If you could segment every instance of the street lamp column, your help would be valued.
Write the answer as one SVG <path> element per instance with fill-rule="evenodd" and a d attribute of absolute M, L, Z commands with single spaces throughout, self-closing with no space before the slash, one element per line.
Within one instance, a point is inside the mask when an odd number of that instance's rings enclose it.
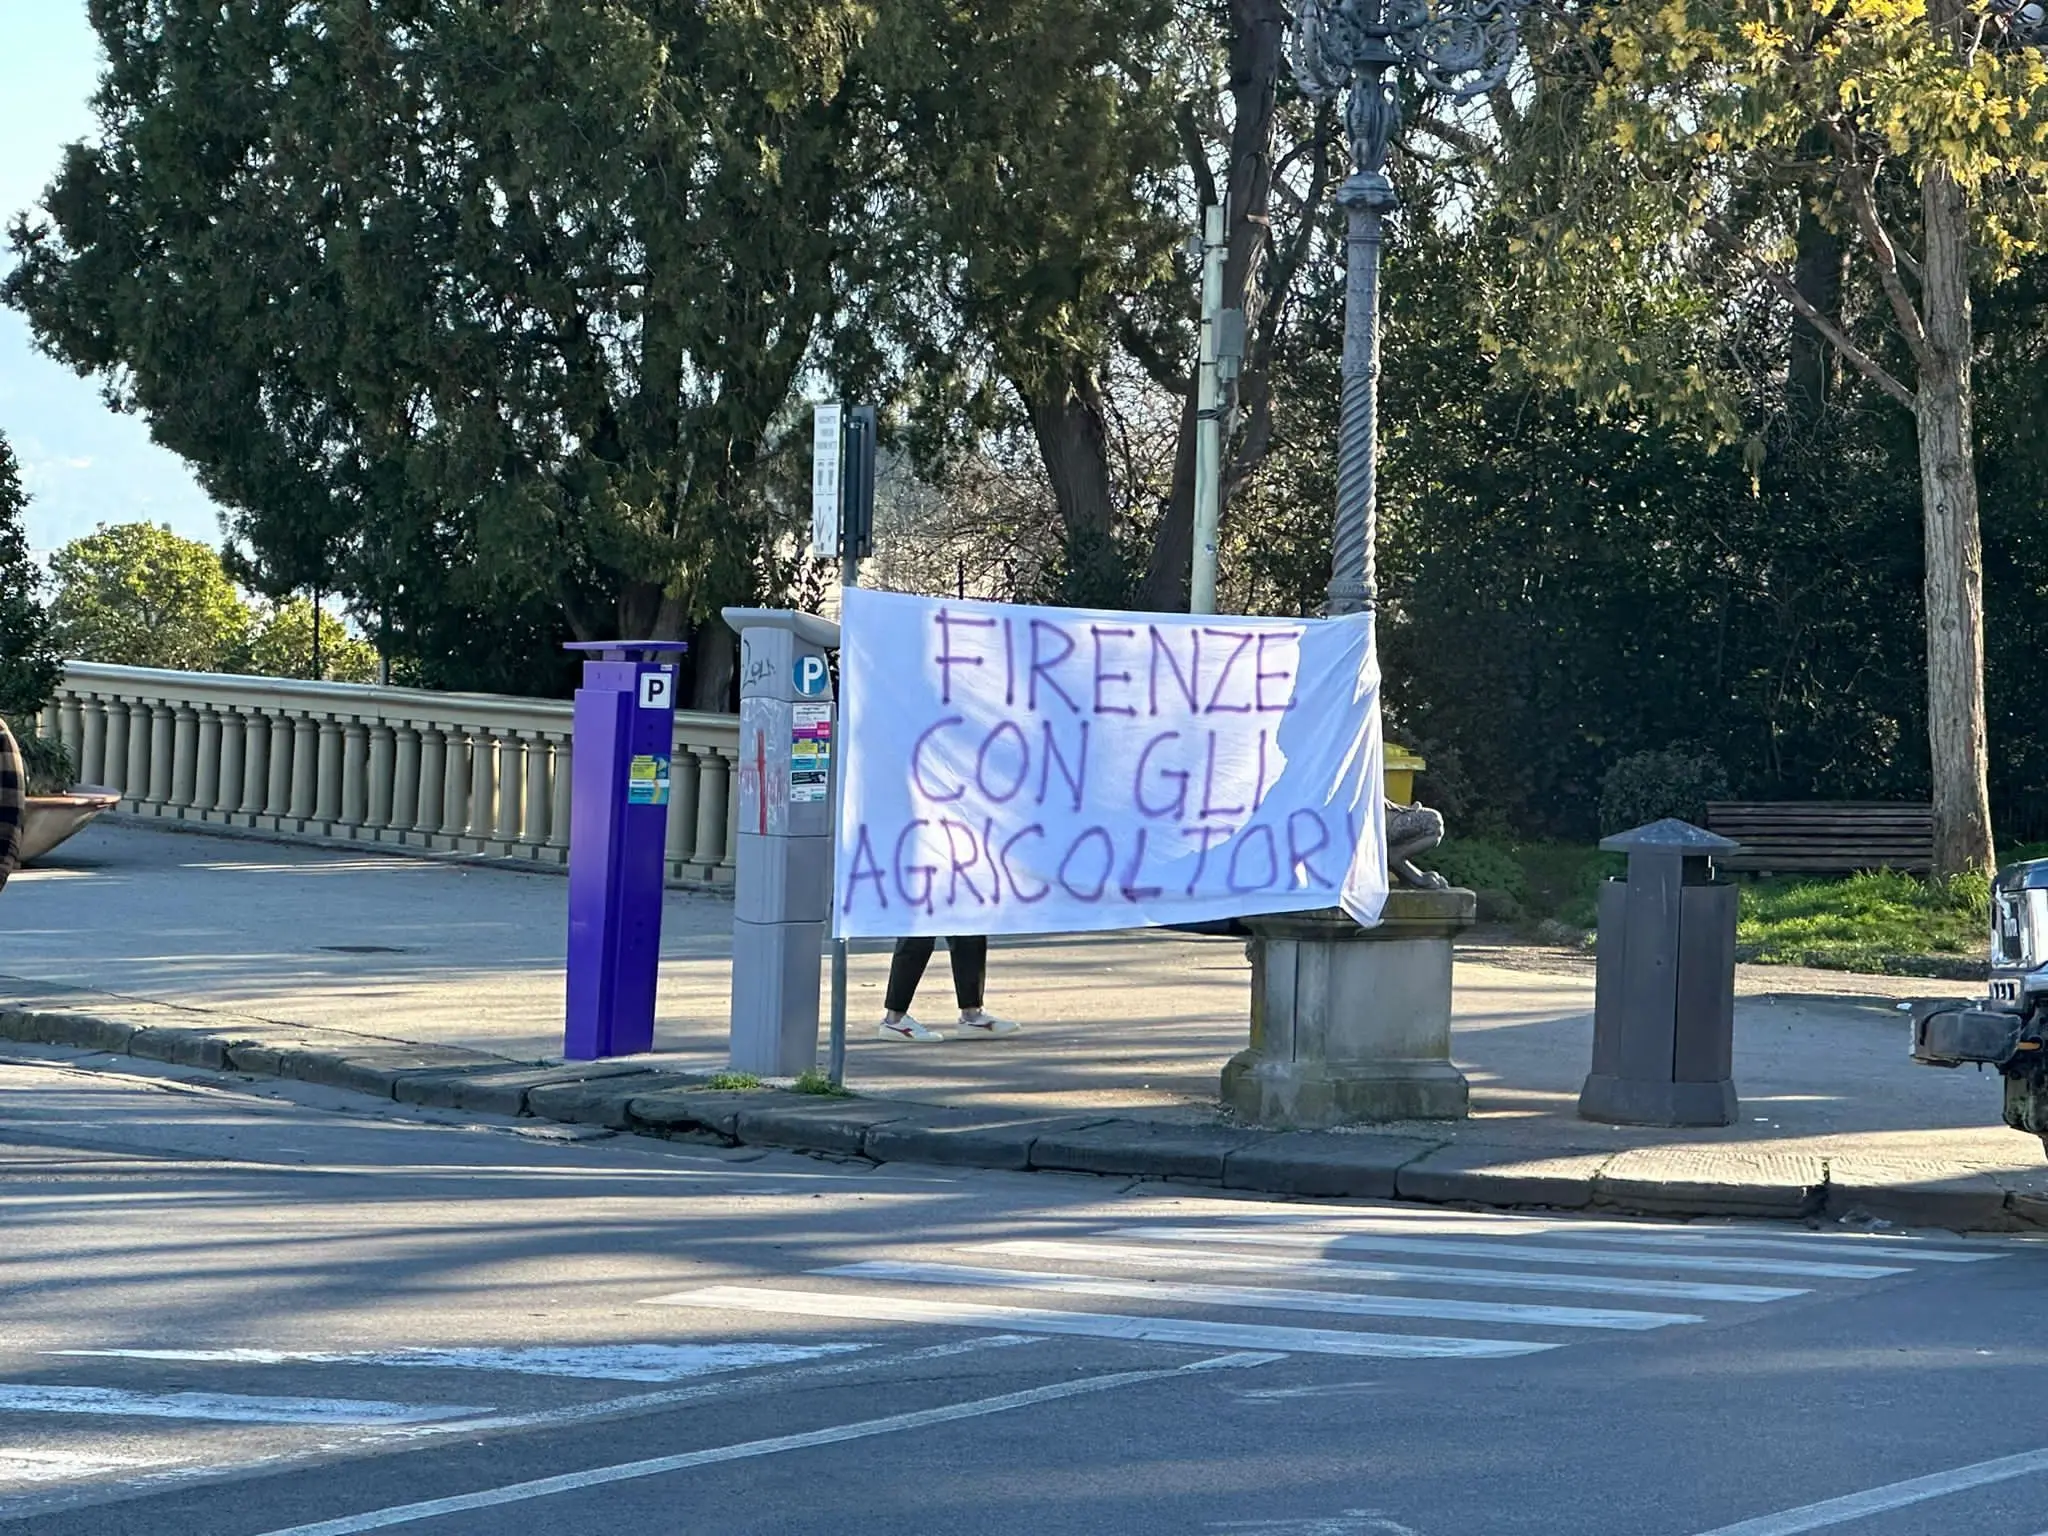
<path fill-rule="evenodd" d="M 1353 168 L 1335 197 L 1347 215 L 1346 306 L 1333 563 L 1324 609 L 1331 616 L 1372 610 L 1376 603 L 1376 495 L 1379 287 L 1384 217 L 1399 208 L 1399 199 L 1384 169 L 1387 152 L 1400 128 L 1400 66 L 1407 65 L 1427 88 L 1458 100 L 1481 94 L 1504 80 L 1518 43 L 1517 23 L 1522 0 L 1305 0 L 1296 23 L 1294 67 L 1300 86 L 1311 98 L 1328 99 L 1348 90 L 1345 118 Z"/>

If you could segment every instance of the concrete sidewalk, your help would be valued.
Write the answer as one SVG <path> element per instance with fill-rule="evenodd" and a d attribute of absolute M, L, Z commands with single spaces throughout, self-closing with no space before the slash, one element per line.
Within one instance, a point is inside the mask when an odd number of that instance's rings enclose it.
<path fill-rule="evenodd" d="M 730 905 L 720 897 L 668 895 L 657 1055 L 632 1063 L 667 1076 L 569 1091 L 579 1073 L 528 1075 L 514 1107 L 619 1125 L 769 1140 L 874 1156 L 963 1158 L 975 1145 L 1000 1164 L 1181 1176 L 1283 1193 L 1392 1194 L 1425 1199 L 1705 1213 L 1824 1214 L 1966 1228 L 2048 1224 L 2048 1176 L 2039 1142 L 2002 1127 L 1994 1077 L 1911 1065 L 1896 999 L 1968 989 L 1916 980 L 1743 967 L 1735 1063 L 1743 1119 L 1722 1131 L 1612 1129 L 1578 1120 L 1573 1107 L 1590 1056 L 1591 962 L 1580 956 L 1502 946 L 1461 950 L 1453 1052 L 1474 1083 L 1472 1119 L 1280 1138 L 1228 1125 L 1213 1107 L 1219 1066 L 1244 1041 L 1248 969 L 1239 942 L 1150 933 L 996 943 L 991 1002 L 1028 1026 L 1009 1039 L 916 1047 L 873 1039 L 886 955 L 856 954 L 848 1080 L 859 1102 L 758 1094 L 631 1109 L 723 1066 Z M 113 826 L 95 828 L 10 884 L 0 904 L 0 1026 L 15 1035 L 299 1075 L 398 1094 L 404 1074 L 423 1092 L 434 1069 L 501 1086 L 491 1103 L 511 1104 L 507 1062 L 549 1062 L 559 1049 L 566 883 L 558 877 Z M 929 1022 L 951 1014 L 944 959 L 936 960 L 924 994 Z M 191 1037 L 134 1035 L 144 1025 L 195 1031 Z M 437 1056 L 393 1051 L 393 1041 L 435 1048 Z"/>

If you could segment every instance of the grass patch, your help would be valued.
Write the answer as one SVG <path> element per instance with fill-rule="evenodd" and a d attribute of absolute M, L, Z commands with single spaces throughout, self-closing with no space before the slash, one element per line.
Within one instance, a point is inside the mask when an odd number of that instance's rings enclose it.
<path fill-rule="evenodd" d="M 1922 956 L 1979 957 L 1987 950 L 1989 938 L 1988 884 L 1980 878 L 1963 876 L 1946 881 L 1924 881 L 1904 874 L 1880 871 L 1838 879 L 1779 877 L 1744 883 L 1739 893 L 1738 952 L 1744 960 L 1871 972 L 1901 969 L 1900 961 Z"/>
<path fill-rule="evenodd" d="M 835 1097 L 852 1097 L 851 1092 L 841 1085 L 833 1084 L 826 1073 L 812 1067 L 798 1076 L 791 1084 L 792 1092 Z"/>
<path fill-rule="evenodd" d="M 721 1071 L 711 1076 L 704 1085 L 713 1090 L 736 1091 L 755 1090 L 764 1087 L 761 1078 L 750 1072 Z"/>
<path fill-rule="evenodd" d="M 1598 887 L 1606 877 L 1622 873 L 1626 859 L 1583 844 L 1555 842 L 1495 842 L 1490 840 L 1447 838 L 1439 848 L 1419 857 L 1420 865 L 1443 873 L 1454 885 L 1495 894 L 1486 904 L 1500 910 L 1506 897 L 1505 917 L 1531 922 L 1551 920 L 1586 929 L 1595 925 Z"/>

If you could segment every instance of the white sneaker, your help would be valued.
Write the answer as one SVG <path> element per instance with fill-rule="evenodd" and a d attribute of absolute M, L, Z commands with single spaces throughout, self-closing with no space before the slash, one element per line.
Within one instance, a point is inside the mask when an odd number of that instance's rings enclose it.
<path fill-rule="evenodd" d="M 927 1028 L 910 1016 L 906 1015 L 892 1022 L 886 1018 L 877 1025 L 878 1037 L 915 1042 L 940 1042 L 946 1038 L 944 1033 Z"/>
<path fill-rule="evenodd" d="M 962 1038 L 1001 1036 L 1016 1032 L 1020 1027 L 1018 1023 L 991 1015 L 984 1010 L 977 1010 L 971 1015 L 963 1014 L 958 1022 Z"/>

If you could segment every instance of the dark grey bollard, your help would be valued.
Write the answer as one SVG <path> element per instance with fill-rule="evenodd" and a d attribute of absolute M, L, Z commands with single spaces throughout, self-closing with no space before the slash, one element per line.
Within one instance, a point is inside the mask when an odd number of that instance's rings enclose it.
<path fill-rule="evenodd" d="M 1608 881 L 1599 894 L 1594 1057 L 1578 1103 L 1581 1117 L 1609 1123 L 1648 1125 L 1727 1125 L 1737 1117 L 1737 1096 L 1731 1077 L 1736 890 L 1713 880 L 1712 855 L 1736 851 L 1738 843 L 1673 818 L 1603 839 L 1600 848 L 1629 854 L 1626 881 Z"/>

